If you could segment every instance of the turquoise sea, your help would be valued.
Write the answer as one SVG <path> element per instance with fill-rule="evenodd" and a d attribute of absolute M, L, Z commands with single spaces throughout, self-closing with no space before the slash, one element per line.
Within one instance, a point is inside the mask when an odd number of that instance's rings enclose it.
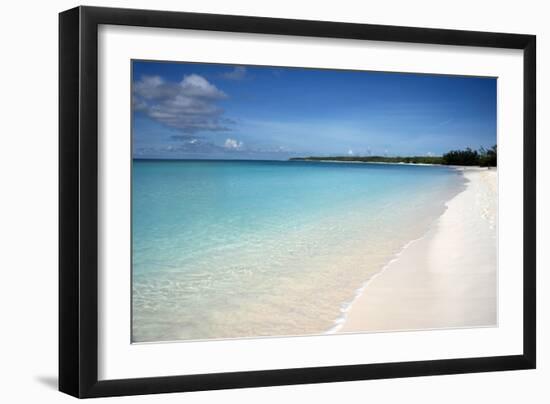
<path fill-rule="evenodd" d="M 134 160 L 132 171 L 132 337 L 134 342 L 164 341 L 320 334 L 332 329 L 344 316 L 345 310 L 360 288 L 409 242 L 422 236 L 445 209 L 445 203 L 464 188 L 464 178 L 457 170 L 444 167 L 379 164 L 277 161 Z"/>

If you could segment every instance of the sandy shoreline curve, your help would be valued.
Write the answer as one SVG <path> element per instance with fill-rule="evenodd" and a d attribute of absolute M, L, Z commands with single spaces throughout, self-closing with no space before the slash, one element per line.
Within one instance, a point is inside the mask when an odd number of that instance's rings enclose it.
<path fill-rule="evenodd" d="M 410 330 L 490 326 L 497 326 L 497 170 L 492 168 L 459 168 L 467 180 L 466 189 L 447 202 L 447 209 L 423 237 L 412 242 L 378 274 L 368 282 L 361 294 L 353 301 L 340 328 L 332 331 L 338 333 Z"/>

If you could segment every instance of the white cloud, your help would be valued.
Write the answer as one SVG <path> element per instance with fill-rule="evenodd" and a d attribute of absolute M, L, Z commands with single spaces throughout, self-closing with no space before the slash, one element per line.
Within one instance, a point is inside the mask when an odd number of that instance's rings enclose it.
<path fill-rule="evenodd" d="M 227 138 L 224 144 L 224 148 L 226 149 L 233 150 L 241 150 L 243 147 L 243 142 L 234 139 L 228 138 Z"/>
<path fill-rule="evenodd" d="M 348 150 L 348 155 L 351 156 L 355 155 L 354 154 L 353 150 L 351 149 Z"/>
<path fill-rule="evenodd" d="M 182 93 L 187 96 L 192 97 L 200 97 L 205 98 L 218 99 L 225 98 L 226 94 L 222 91 L 216 88 L 213 84 L 209 83 L 206 79 L 199 75 L 193 74 L 184 77 L 180 84 Z"/>
<path fill-rule="evenodd" d="M 189 133 L 200 131 L 219 131 L 228 130 L 229 119 L 223 118 L 223 110 L 215 103 L 228 96 L 200 75 L 192 74 L 184 77 L 181 82 L 168 82 L 159 76 L 144 76 L 133 85 L 133 106 L 135 111 L 142 111 L 151 118 L 167 126 Z"/>
<path fill-rule="evenodd" d="M 222 75 L 224 79 L 233 80 L 241 80 L 245 78 L 247 73 L 247 71 L 246 67 L 240 66 L 236 66 L 229 72 L 227 72 Z"/>

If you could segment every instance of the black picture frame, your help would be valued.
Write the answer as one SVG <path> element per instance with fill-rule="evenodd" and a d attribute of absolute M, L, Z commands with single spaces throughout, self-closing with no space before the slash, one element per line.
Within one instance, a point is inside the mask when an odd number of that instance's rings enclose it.
<path fill-rule="evenodd" d="M 59 14 L 59 346 L 59 390 L 79 398 L 128 395 L 313 383 L 526 369 L 534 369 L 536 364 L 536 138 L 536 36 L 526 35 L 329 22 L 175 12 L 87 7 L 78 7 Z M 517 49 L 523 50 L 524 69 L 523 112 L 524 171 L 523 250 L 523 354 L 519 355 L 322 367 L 269 370 L 98 381 L 98 175 L 98 28 L 100 24 L 235 32 L 349 39 Z"/>

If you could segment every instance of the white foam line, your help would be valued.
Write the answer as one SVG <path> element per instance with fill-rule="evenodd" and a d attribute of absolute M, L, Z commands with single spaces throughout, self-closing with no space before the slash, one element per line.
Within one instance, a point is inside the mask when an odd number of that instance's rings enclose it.
<path fill-rule="evenodd" d="M 380 271 L 371 276 L 368 280 L 364 282 L 362 286 L 355 291 L 354 296 L 351 301 L 342 304 L 340 309 L 341 313 L 339 317 L 335 320 L 335 324 L 328 330 L 324 333 L 328 334 L 332 334 L 337 332 L 341 329 L 347 318 L 347 314 L 353 305 L 364 292 L 368 285 L 375 279 L 387 270 L 387 269 L 393 262 L 397 261 L 402 254 L 408 247 L 414 243 L 423 239 L 431 230 L 432 226 L 420 237 L 412 240 L 408 242 L 402 247 L 400 251 L 396 253 L 390 261 L 384 265 Z"/>
<path fill-rule="evenodd" d="M 347 314 L 353 305 L 364 292 L 368 285 L 375 279 L 386 271 L 390 267 L 392 263 L 398 260 L 405 250 L 415 243 L 425 238 L 432 229 L 438 224 L 440 219 L 448 208 L 448 203 L 458 195 L 465 191 L 467 187 L 466 187 L 452 198 L 444 203 L 444 212 L 431 224 L 423 235 L 406 243 L 393 257 L 390 261 L 385 264 L 380 271 L 371 276 L 368 280 L 364 282 L 362 286 L 355 291 L 354 296 L 351 301 L 343 303 L 340 310 L 341 312 L 340 316 L 336 319 L 333 326 L 324 333 L 326 334 L 332 334 L 337 332 L 341 329 L 347 318 Z M 462 167 L 459 168 L 451 167 L 456 169 L 460 172 L 464 171 Z M 466 185 L 470 181 L 463 176 Z"/>

